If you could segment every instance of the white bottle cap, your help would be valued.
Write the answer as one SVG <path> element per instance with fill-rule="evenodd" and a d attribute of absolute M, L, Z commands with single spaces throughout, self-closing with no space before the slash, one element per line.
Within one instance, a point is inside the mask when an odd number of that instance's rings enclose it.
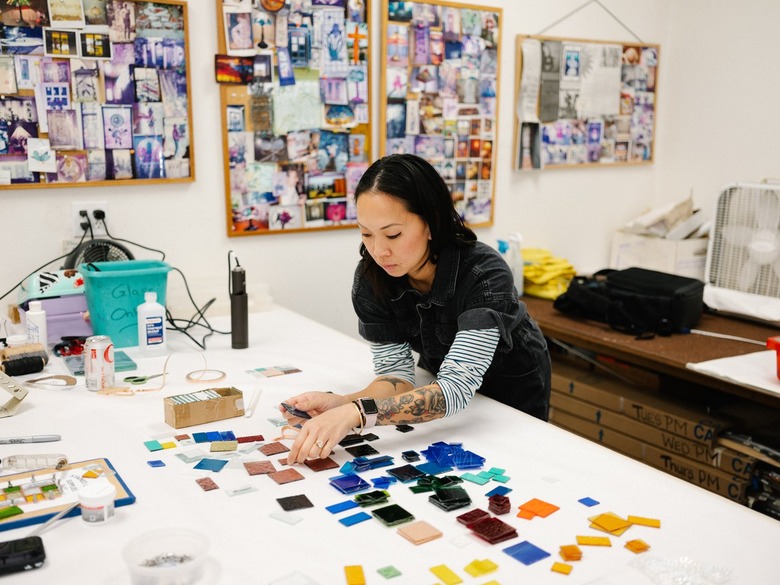
<path fill-rule="evenodd" d="M 10 347 L 19 347 L 28 344 L 28 339 L 26 334 L 16 334 L 14 335 L 10 335 L 6 340 L 7 345 Z"/>
<path fill-rule="evenodd" d="M 145 292 L 144 297 L 146 302 L 156 302 L 157 300 L 157 296 L 156 292 L 152 291 L 149 291 Z"/>
<path fill-rule="evenodd" d="M 41 301 L 30 301 L 28 304 L 28 312 L 37 312 L 42 311 L 42 305 Z"/>

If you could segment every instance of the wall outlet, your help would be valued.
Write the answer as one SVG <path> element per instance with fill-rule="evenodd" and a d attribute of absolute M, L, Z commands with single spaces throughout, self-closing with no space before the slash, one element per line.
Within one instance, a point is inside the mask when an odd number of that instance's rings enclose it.
<path fill-rule="evenodd" d="M 80 237 L 84 234 L 84 230 L 81 226 L 82 223 L 87 221 L 87 218 L 81 215 L 81 211 L 86 211 L 91 225 L 91 233 L 87 227 L 87 236 L 107 236 L 106 229 L 104 222 L 95 217 L 95 211 L 102 211 L 107 217 L 107 202 L 102 201 L 96 202 L 72 202 L 72 232 L 74 236 Z"/>

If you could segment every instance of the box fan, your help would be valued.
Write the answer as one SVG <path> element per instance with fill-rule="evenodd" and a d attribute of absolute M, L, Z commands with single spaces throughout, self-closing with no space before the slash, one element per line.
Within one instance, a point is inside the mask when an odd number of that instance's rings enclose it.
<path fill-rule="evenodd" d="M 737 183 L 728 187 L 719 195 L 714 223 L 710 237 L 706 259 L 704 301 L 710 309 L 765 322 L 780 324 L 780 186 L 771 186 L 764 184 Z"/>

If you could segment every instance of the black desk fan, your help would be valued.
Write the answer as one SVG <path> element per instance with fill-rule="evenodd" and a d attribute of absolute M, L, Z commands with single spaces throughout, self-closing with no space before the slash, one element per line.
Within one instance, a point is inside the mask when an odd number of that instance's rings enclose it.
<path fill-rule="evenodd" d="M 126 247 L 116 241 L 103 239 L 91 239 L 80 244 L 68 255 L 64 262 L 63 269 L 77 269 L 83 263 L 114 261 L 133 260 L 134 256 Z"/>

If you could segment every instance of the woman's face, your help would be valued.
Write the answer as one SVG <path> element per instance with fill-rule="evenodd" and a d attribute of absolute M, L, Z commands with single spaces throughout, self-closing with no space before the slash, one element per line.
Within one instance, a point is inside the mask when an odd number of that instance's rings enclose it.
<path fill-rule="evenodd" d="M 401 201 L 382 192 L 372 191 L 364 193 L 358 198 L 356 206 L 358 224 L 360 228 L 362 241 L 374 261 L 393 277 L 401 277 L 407 275 L 414 279 L 426 279 L 427 270 L 433 270 L 433 265 L 426 264 L 429 252 L 430 231 L 425 221 L 419 216 L 408 211 Z"/>

